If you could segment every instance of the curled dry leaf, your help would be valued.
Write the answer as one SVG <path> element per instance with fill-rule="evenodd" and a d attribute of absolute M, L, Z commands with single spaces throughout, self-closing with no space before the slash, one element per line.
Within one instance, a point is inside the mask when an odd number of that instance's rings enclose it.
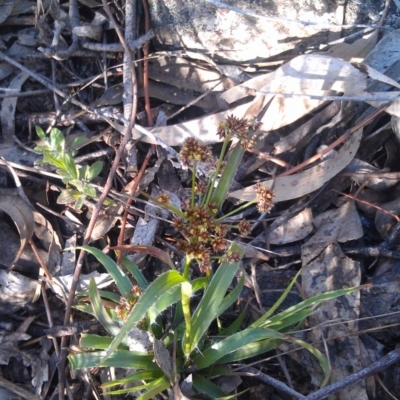
<path fill-rule="evenodd" d="M 21 243 L 20 248 L 11 265 L 10 268 L 15 264 L 20 257 L 27 243 L 31 240 L 34 230 L 34 221 L 33 212 L 30 205 L 27 202 L 17 195 L 0 192 L 0 210 L 8 214 L 15 224 L 19 232 Z"/>
<path fill-rule="evenodd" d="M 18 97 L 8 97 L 2 100 L 1 112 L 0 114 L 1 120 L 2 134 L 4 139 L 6 143 L 13 143 L 13 137 L 15 134 L 15 120 L 14 118 Z M 29 75 L 25 73 L 19 73 L 11 82 L 8 89 L 15 90 L 18 94 L 23 84 L 29 77 Z"/>

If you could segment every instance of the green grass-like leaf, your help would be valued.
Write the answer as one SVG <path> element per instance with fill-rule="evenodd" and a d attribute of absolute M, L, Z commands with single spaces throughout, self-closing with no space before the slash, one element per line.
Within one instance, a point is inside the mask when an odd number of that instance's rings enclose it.
<path fill-rule="evenodd" d="M 165 376 L 149 383 L 148 386 L 149 389 L 147 391 L 137 398 L 137 400 L 147 400 L 154 399 L 155 396 L 170 388 L 171 384 Z"/>
<path fill-rule="evenodd" d="M 283 319 L 295 314 L 307 308 L 314 307 L 321 303 L 325 301 L 331 300 L 338 297 L 349 294 L 360 288 L 358 287 L 353 287 L 351 288 L 341 289 L 339 290 L 327 292 L 323 294 L 315 296 L 299 303 L 298 305 L 292 306 L 278 314 L 268 319 L 263 316 L 256 321 L 249 326 L 251 327 L 269 327 Z"/>
<path fill-rule="evenodd" d="M 149 284 L 144 276 L 138 267 L 130 260 L 125 256 L 122 257 L 122 262 L 124 266 L 132 275 L 135 280 L 142 290 L 145 290 L 149 285 Z"/>
<path fill-rule="evenodd" d="M 132 382 L 136 382 L 142 380 L 154 380 L 160 378 L 164 375 L 162 371 L 160 370 L 155 370 L 153 371 L 139 371 L 132 374 L 130 374 L 125 377 L 121 379 L 116 380 L 104 383 L 101 386 L 101 388 L 110 388 L 119 385 L 121 385 Z"/>
<path fill-rule="evenodd" d="M 127 276 L 111 258 L 98 249 L 90 246 L 77 246 L 76 249 L 82 249 L 91 254 L 105 267 L 113 279 L 121 293 L 124 297 L 128 297 L 130 293 L 133 286 L 131 282 Z"/>
<path fill-rule="evenodd" d="M 68 356 L 72 369 L 79 369 L 97 367 L 103 359 L 102 366 L 106 367 L 127 368 L 131 368 L 147 370 L 157 370 L 160 368 L 153 361 L 155 356 L 128 350 L 118 350 L 107 356 L 107 360 L 103 361 L 106 355 L 106 351 L 83 353 L 76 354 Z"/>
<path fill-rule="evenodd" d="M 140 320 L 144 317 L 146 313 L 156 302 L 162 295 L 165 292 L 175 286 L 185 281 L 183 277 L 176 271 L 169 271 L 159 276 L 155 281 L 154 280 L 142 295 L 131 311 L 125 323 L 118 334 L 115 338 L 107 351 L 102 363 L 112 354 L 123 340 L 130 330 L 132 330 Z"/>
<path fill-rule="evenodd" d="M 225 167 L 214 193 L 211 201 L 216 203 L 220 209 L 226 198 L 235 175 L 242 158 L 245 150 L 238 143 L 229 158 L 229 161 Z"/>
<path fill-rule="evenodd" d="M 240 263 L 230 264 L 224 261 L 220 266 L 212 278 L 206 289 L 204 294 L 193 315 L 192 320 L 192 331 L 189 345 L 184 341 L 184 348 L 189 349 L 190 354 L 197 346 L 201 338 L 208 329 L 213 320 L 218 317 L 221 309 L 221 304 L 223 301 L 225 294 L 238 270 Z M 232 244 L 230 251 L 238 252 L 242 256 L 243 252 L 237 244 Z"/>
<path fill-rule="evenodd" d="M 204 393 L 211 397 L 209 398 L 215 399 L 226 396 L 226 393 L 224 392 L 216 385 L 208 379 L 198 373 L 194 373 L 193 376 L 193 387 L 200 393 Z"/>
<path fill-rule="evenodd" d="M 202 351 L 200 355 L 194 360 L 194 364 L 200 369 L 205 368 L 215 363 L 223 357 L 254 342 L 257 342 L 266 339 L 283 339 L 283 335 L 276 331 L 271 329 L 255 328 L 257 329 L 247 329 L 226 338 L 214 344 L 207 349 Z"/>
<path fill-rule="evenodd" d="M 224 364 L 228 364 L 233 362 L 240 361 L 263 354 L 270 351 L 275 349 L 285 341 L 282 339 L 267 339 L 253 342 L 252 342 L 234 351 L 219 359 L 217 363 Z"/>
<path fill-rule="evenodd" d="M 102 325 L 110 335 L 115 336 L 119 333 L 119 328 L 113 321 L 107 312 L 103 305 L 95 283 L 94 279 L 91 279 L 89 285 L 89 295 L 95 316 L 96 318 Z"/>

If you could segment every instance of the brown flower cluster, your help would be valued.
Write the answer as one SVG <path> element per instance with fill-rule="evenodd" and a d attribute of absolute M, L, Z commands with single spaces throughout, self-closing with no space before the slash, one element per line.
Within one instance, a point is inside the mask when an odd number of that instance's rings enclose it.
<path fill-rule="evenodd" d="M 228 263 L 229 264 L 233 264 L 238 263 L 241 259 L 241 257 L 239 253 L 232 251 L 228 251 L 226 255 L 226 260 Z"/>
<path fill-rule="evenodd" d="M 121 297 L 120 299 L 120 303 L 115 308 L 115 312 L 118 317 L 119 318 L 124 321 L 126 320 L 135 304 L 136 304 L 142 293 L 142 291 L 140 287 L 136 285 L 132 288 L 131 292 L 128 297 Z"/>
<path fill-rule="evenodd" d="M 201 270 L 206 273 L 211 267 L 211 247 L 214 252 L 221 252 L 225 250 L 227 245 L 225 237 L 228 231 L 228 226 L 215 223 L 215 217 L 218 211 L 218 207 L 212 202 L 205 206 L 197 205 L 193 207 L 188 207 L 184 212 L 185 218 L 175 218 L 173 221 L 173 227 L 178 231 L 182 233 L 186 240 L 180 240 L 177 245 L 180 250 L 186 253 L 189 258 L 197 261 Z"/>
<path fill-rule="evenodd" d="M 255 119 L 247 120 L 238 118 L 233 115 L 229 115 L 224 121 L 219 124 L 217 129 L 217 133 L 221 139 L 228 137 L 235 137 L 239 140 L 240 144 L 245 150 L 249 150 L 254 146 L 254 142 L 251 138 L 250 135 L 260 127 L 261 123 Z"/>
<path fill-rule="evenodd" d="M 209 162 L 212 158 L 211 151 L 209 147 L 201 143 L 194 138 L 187 138 L 184 142 L 181 149 L 180 154 L 180 158 L 183 164 L 188 166 L 192 165 L 197 162 Z"/>
<path fill-rule="evenodd" d="M 244 219 L 240 221 L 238 225 L 238 229 L 241 235 L 246 236 L 250 233 L 251 229 L 251 223 L 248 221 Z"/>
<path fill-rule="evenodd" d="M 273 206 L 273 202 L 274 194 L 272 190 L 265 187 L 258 183 L 256 186 L 257 198 L 257 208 L 260 214 L 261 213 L 269 213 L 271 210 Z"/>

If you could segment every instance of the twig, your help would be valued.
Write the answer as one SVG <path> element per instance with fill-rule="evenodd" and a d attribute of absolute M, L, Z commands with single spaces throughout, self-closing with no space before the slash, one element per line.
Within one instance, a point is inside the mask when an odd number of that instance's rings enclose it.
<path fill-rule="evenodd" d="M 307 400 L 318 400 L 323 399 L 334 393 L 338 392 L 346 387 L 355 383 L 360 380 L 377 373 L 387 368 L 397 362 L 400 358 L 400 348 L 394 350 L 386 355 L 380 360 L 361 370 L 348 376 L 340 381 L 328 386 L 321 389 L 304 398 Z"/>
<path fill-rule="evenodd" d="M 331 46 L 342 43 L 346 43 L 354 40 L 369 33 L 374 31 L 379 28 L 370 28 L 370 27 L 354 33 L 342 38 L 327 43 L 327 46 Z"/>
<path fill-rule="evenodd" d="M 88 42 L 84 42 L 86 43 L 82 43 L 82 47 L 94 51 L 118 52 L 124 51 L 124 47 L 119 43 L 106 44 L 100 43 Z M 130 49 L 133 50 L 141 48 L 144 44 L 154 37 L 154 32 L 149 29 L 144 35 L 137 39 L 131 42 L 127 42 Z"/>
<path fill-rule="evenodd" d="M 287 176 L 293 174 L 307 166 L 318 160 L 323 156 L 339 145 L 343 143 L 351 137 L 351 135 L 366 125 L 370 122 L 377 116 L 390 106 L 391 102 L 385 104 L 377 109 L 370 115 L 358 124 L 352 128 L 346 131 L 346 132 L 330 145 L 312 157 L 300 164 L 286 171 L 278 176 L 279 177 Z"/>
<path fill-rule="evenodd" d="M 139 172 L 135 179 L 134 183 L 130 189 L 123 216 L 121 220 L 120 232 L 118 238 L 118 245 L 122 247 L 125 233 L 125 228 L 130 206 L 132 204 L 134 195 L 144 174 L 151 156 L 155 150 L 155 145 L 152 144 L 143 162 Z M 149 96 L 148 73 L 148 54 L 149 56 L 148 42 L 146 42 L 143 49 L 144 58 L 143 63 L 143 81 L 145 101 L 145 107 L 149 126 L 153 126 L 153 121 Z M 147 0 L 142 0 L 142 2 L 145 14 L 145 28 L 146 32 L 150 32 L 150 17 L 148 7 Z M 121 267 L 122 259 L 122 251 L 119 251 L 117 262 Z"/>
<path fill-rule="evenodd" d="M 120 232 L 118 238 L 118 246 L 122 246 L 125 233 L 126 222 L 128 217 L 129 209 L 133 201 L 134 196 L 136 192 L 140 182 L 144 174 L 151 156 L 153 153 L 153 148 L 150 148 L 134 181 L 134 183 L 131 188 L 129 193 L 129 197 L 126 202 L 124 213 L 121 220 Z M 122 251 L 119 251 L 118 256 L 117 262 L 120 267 L 122 263 Z"/>
<path fill-rule="evenodd" d="M 118 36 L 124 48 L 124 64 L 129 70 L 129 76 L 131 80 L 131 87 L 129 91 L 131 104 L 130 110 L 129 121 L 125 134 L 117 151 L 108 176 L 106 183 L 98 201 L 94 207 L 92 213 L 84 238 L 83 245 L 89 244 L 94 227 L 102 206 L 112 186 L 113 180 L 125 147 L 128 142 L 131 138 L 134 122 L 136 117 L 137 93 L 137 84 L 135 72 L 130 51 L 122 34 L 116 23 L 109 6 L 107 0 L 103 0 L 103 6 L 116 30 Z M 75 298 L 75 293 L 79 282 L 79 278 L 82 270 L 85 252 L 81 250 L 78 257 L 68 298 L 64 319 L 64 325 L 68 324 L 71 314 L 72 305 Z M 67 338 L 63 337 L 61 343 L 61 349 L 58 367 L 59 379 L 59 400 L 64 400 L 65 367 L 66 359 L 68 353 L 67 344 Z M 126 2 L 126 14 L 127 31 L 129 31 L 128 26 L 128 21 L 132 18 L 132 14 L 128 15 L 128 11 L 131 13 L 134 6 L 134 0 Z"/>
<path fill-rule="evenodd" d="M 332 189 L 332 191 L 349 198 L 362 204 L 364 204 L 383 212 L 391 216 L 396 219 L 397 222 L 400 222 L 400 218 L 398 216 L 391 212 L 382 208 L 382 207 L 375 205 L 367 201 L 363 200 L 360 199 L 355 196 L 338 191 L 334 189 Z"/>
<path fill-rule="evenodd" d="M 149 45 L 148 41 L 146 41 L 143 48 L 143 82 L 145 103 L 145 107 L 147 118 L 148 126 L 152 127 L 154 124 L 151 109 L 149 93 L 149 82 L 148 84 L 149 76 L 149 65 L 148 61 L 149 51 Z M 148 7 L 147 0 L 142 0 L 143 7 L 145 16 L 145 31 L 148 32 L 150 31 L 150 16 Z"/>
<path fill-rule="evenodd" d="M 251 376 L 275 388 L 284 393 L 288 394 L 296 399 L 301 399 L 305 400 L 307 397 L 299 393 L 282 382 L 267 375 L 254 368 L 250 367 L 242 368 L 239 371 L 247 373 Z"/>
<path fill-rule="evenodd" d="M 80 23 L 80 16 L 78 8 L 78 0 L 69 0 L 69 20 L 71 25 L 72 31 L 72 42 L 69 48 L 65 50 L 58 50 L 53 47 L 46 48 L 40 47 L 37 49 L 42 52 L 46 57 L 53 58 L 57 60 L 63 60 L 67 59 L 72 56 L 78 51 L 80 47 L 79 40 L 78 36 L 74 32 L 74 28 L 78 27 Z M 64 24 L 60 24 L 56 30 L 53 41 L 52 45 L 58 42 L 57 34 L 59 35 Z"/>
<path fill-rule="evenodd" d="M 366 93 L 362 95 L 358 96 L 334 95 L 318 95 L 303 93 L 284 93 L 280 92 L 263 90 L 259 90 L 252 88 L 242 86 L 242 89 L 246 91 L 246 95 L 254 96 L 257 94 L 269 95 L 273 95 L 276 97 L 289 98 L 310 99 L 330 101 L 334 101 L 373 102 L 384 102 L 397 100 L 400 96 L 400 91 L 382 92 L 376 92 Z"/>

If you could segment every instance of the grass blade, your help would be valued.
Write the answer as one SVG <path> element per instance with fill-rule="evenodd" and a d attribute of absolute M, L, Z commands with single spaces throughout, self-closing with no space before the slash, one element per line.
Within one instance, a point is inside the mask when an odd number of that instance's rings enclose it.
<path fill-rule="evenodd" d="M 103 362 L 103 366 L 108 367 L 131 368 L 149 370 L 157 370 L 160 368 L 153 362 L 154 356 L 150 354 L 150 355 L 133 351 L 123 350 L 117 350 L 108 356 L 107 360 Z M 97 367 L 104 358 L 106 354 L 105 350 L 99 352 L 81 353 L 68 356 L 70 363 L 72 369 L 79 369 Z"/>
<path fill-rule="evenodd" d="M 190 338 L 190 342 L 188 345 L 191 353 L 196 347 L 201 338 L 208 328 L 214 319 L 218 317 L 222 302 L 226 292 L 238 270 L 240 262 L 233 264 L 229 264 L 226 262 L 221 264 L 216 273 L 215 273 L 206 289 L 204 294 L 192 317 L 192 333 Z M 238 252 L 242 257 L 243 251 L 234 242 L 230 248 L 230 251 Z M 186 347 L 186 343 L 184 343 L 184 347 Z"/>
<path fill-rule="evenodd" d="M 128 297 L 130 293 L 133 286 L 131 282 L 128 277 L 109 256 L 105 254 L 100 250 L 96 248 L 89 246 L 77 246 L 76 249 L 82 249 L 91 254 L 105 267 L 115 282 L 122 295 L 125 297 Z"/>
<path fill-rule="evenodd" d="M 271 329 L 256 328 L 254 329 L 247 329 L 232 335 L 214 344 L 210 347 L 202 352 L 194 361 L 195 365 L 200 369 L 205 368 L 215 363 L 220 359 L 225 356 L 252 343 L 267 339 L 283 339 L 283 335 L 276 331 Z"/>
<path fill-rule="evenodd" d="M 113 321 L 107 312 L 105 308 L 102 303 L 102 301 L 98 292 L 96 284 L 94 280 L 95 279 L 91 279 L 89 285 L 89 295 L 93 310 L 96 318 L 102 325 L 111 336 L 115 336 L 119 333 L 120 329 Z"/>
<path fill-rule="evenodd" d="M 130 330 L 132 330 L 140 320 L 144 317 L 147 312 L 166 291 L 179 284 L 185 282 L 184 278 L 176 271 L 169 271 L 159 276 L 155 281 L 153 281 L 149 286 L 132 309 L 125 323 L 118 334 L 114 339 L 109 348 L 102 362 L 103 363 L 116 349 L 123 340 Z"/>

